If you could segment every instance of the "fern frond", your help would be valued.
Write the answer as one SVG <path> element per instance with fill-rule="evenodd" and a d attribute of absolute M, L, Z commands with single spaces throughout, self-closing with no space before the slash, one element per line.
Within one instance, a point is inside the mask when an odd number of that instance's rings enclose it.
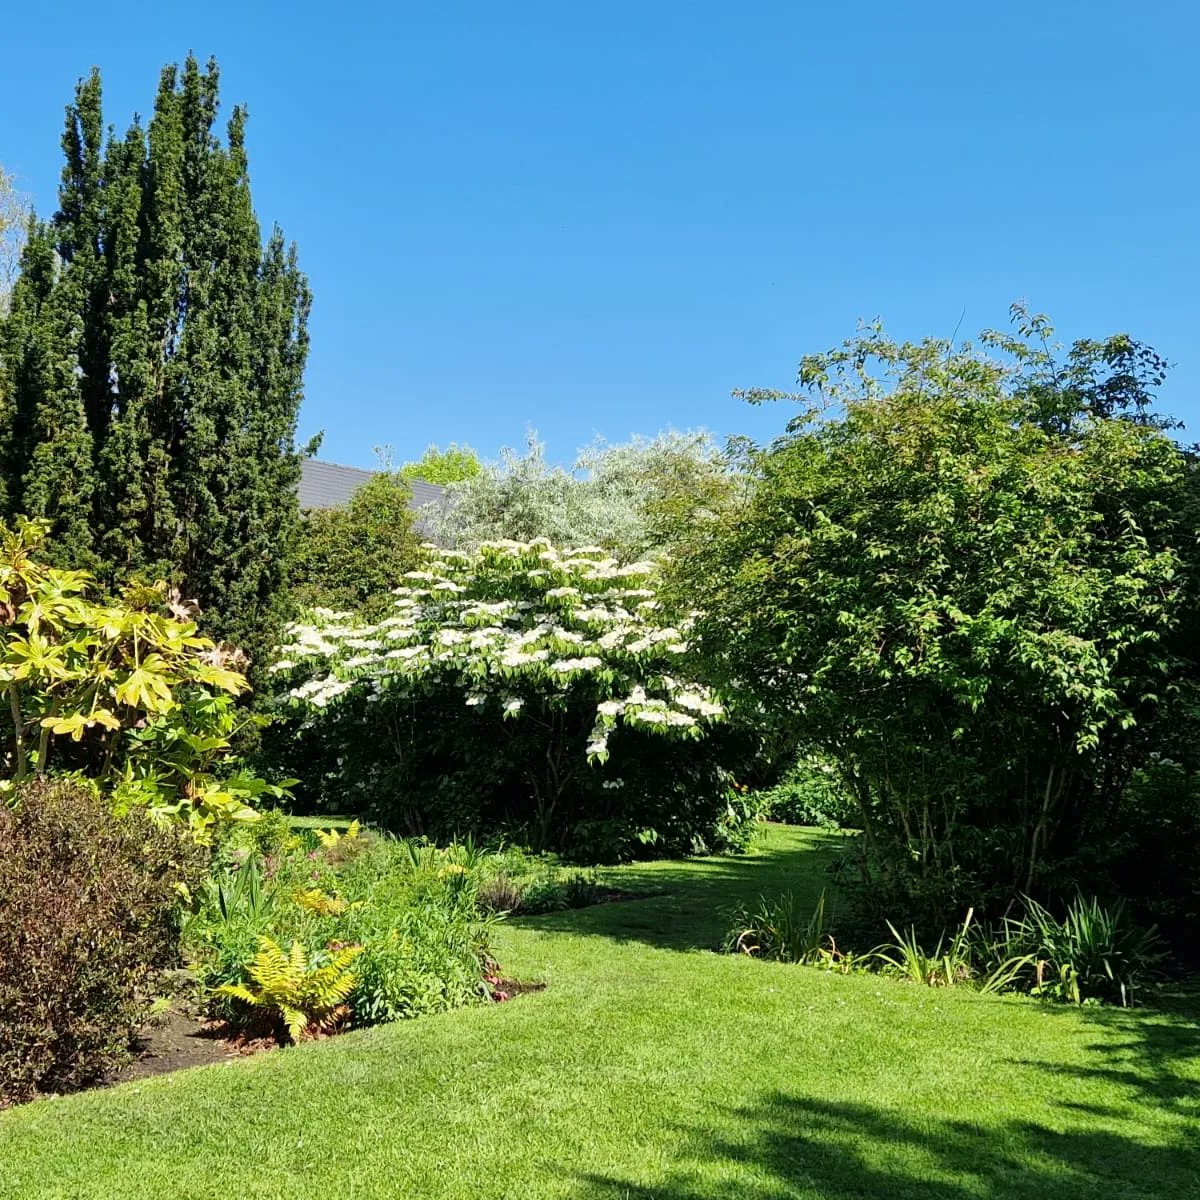
<path fill-rule="evenodd" d="M 289 982 L 301 980 L 309 969 L 309 959 L 304 947 L 298 940 L 294 940 L 291 945 L 287 965 Z"/>
<path fill-rule="evenodd" d="M 215 989 L 217 994 L 240 1000 L 252 1006 L 257 1004 L 257 997 L 242 984 L 224 984 Z"/>
<path fill-rule="evenodd" d="M 321 1021 L 346 1001 L 355 988 L 356 976 L 347 968 L 364 949 L 358 945 L 343 947 L 330 953 L 328 960 L 316 965 L 301 942 L 294 940 L 286 952 L 271 938 L 263 937 L 253 961 L 245 969 L 258 990 L 240 984 L 222 985 L 217 992 L 237 999 L 249 1006 L 275 1014 L 286 1028 L 291 1041 L 298 1042 L 308 1027 Z"/>
<path fill-rule="evenodd" d="M 303 1010 L 285 1005 L 281 1005 L 280 1009 L 290 1040 L 294 1043 L 299 1042 L 310 1022 L 309 1016 Z"/>

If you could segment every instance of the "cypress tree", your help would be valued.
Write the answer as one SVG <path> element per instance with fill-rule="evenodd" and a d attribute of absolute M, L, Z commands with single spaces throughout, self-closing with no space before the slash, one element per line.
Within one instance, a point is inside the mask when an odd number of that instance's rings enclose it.
<path fill-rule="evenodd" d="M 2 391 L 5 401 L 0 419 L 0 465 L 4 471 L 3 494 L 8 510 L 51 520 L 56 535 L 49 556 L 58 565 L 96 567 L 89 517 L 94 491 L 90 436 L 81 398 L 77 371 L 82 352 L 82 340 L 71 289 L 62 285 L 50 230 L 45 225 L 33 225 L 22 259 L 23 269 L 14 288 L 11 313 L 3 325 L 0 352 L 8 369 Z"/>
<path fill-rule="evenodd" d="M 32 226 L 9 313 L 0 324 L 0 513 L 45 516 L 53 522 L 53 548 L 59 563 L 90 567 L 111 585 L 132 577 L 165 576 L 201 603 L 209 632 L 261 653 L 282 610 L 286 565 L 296 526 L 300 454 L 295 445 L 311 297 L 295 253 L 277 228 L 264 243 L 251 201 L 243 108 L 232 110 L 223 141 L 217 134 L 219 71 L 189 56 L 183 67 L 163 69 L 150 123 L 134 122 L 123 137 L 104 132 L 99 72 L 80 82 L 67 114 L 58 209 L 51 222 Z"/>

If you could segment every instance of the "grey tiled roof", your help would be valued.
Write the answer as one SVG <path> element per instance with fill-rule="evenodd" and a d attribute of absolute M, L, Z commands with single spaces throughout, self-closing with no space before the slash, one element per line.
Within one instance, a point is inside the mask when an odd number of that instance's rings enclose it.
<path fill-rule="evenodd" d="M 301 465 L 301 478 L 299 486 L 299 503 L 301 509 L 317 508 L 321 509 L 341 507 L 347 503 L 355 490 L 371 479 L 374 471 L 335 464 L 307 458 Z"/>
<path fill-rule="evenodd" d="M 367 482 L 376 473 L 368 470 L 306 458 L 301 465 L 301 478 L 299 488 L 299 504 L 301 509 L 324 509 L 342 507 L 347 503 L 355 490 Z M 417 510 L 427 504 L 443 502 L 445 487 L 420 481 L 411 481 L 412 507 Z"/>

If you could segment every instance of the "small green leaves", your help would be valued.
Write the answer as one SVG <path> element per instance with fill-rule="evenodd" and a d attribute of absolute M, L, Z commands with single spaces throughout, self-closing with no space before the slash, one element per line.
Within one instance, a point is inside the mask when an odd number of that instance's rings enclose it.
<path fill-rule="evenodd" d="M 699 652 L 754 722 L 835 759 L 854 787 L 874 860 L 863 869 L 875 887 L 887 876 L 928 904 L 969 885 L 1002 892 L 1044 869 L 1049 840 L 1070 847 L 1104 829 L 1095 813 L 1113 801 L 1130 767 L 1154 749 L 1171 680 L 1192 678 L 1180 632 L 1194 603 L 1188 560 L 1196 555 L 1194 466 L 1145 407 L 1162 362 L 1125 336 L 1077 344 L 1061 359 L 1043 340 L 1052 334 L 1046 318 L 1017 309 L 1015 334 L 986 334 L 987 353 L 940 338 L 897 343 L 876 322 L 839 348 L 803 359 L 799 382 L 828 407 L 749 459 L 755 490 L 736 521 L 710 528 L 676 556 L 668 588 L 703 611 L 693 637 Z"/>

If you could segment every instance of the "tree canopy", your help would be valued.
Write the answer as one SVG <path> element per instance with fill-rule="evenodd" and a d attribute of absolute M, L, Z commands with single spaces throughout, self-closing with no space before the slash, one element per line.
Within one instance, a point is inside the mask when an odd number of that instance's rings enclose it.
<path fill-rule="evenodd" d="M 16 275 L 30 215 L 29 203 L 16 187 L 13 178 L 0 164 L 0 316 L 6 311 L 12 285 Z"/>
<path fill-rule="evenodd" d="M 380 615 L 391 603 L 390 591 L 417 560 L 421 539 L 415 529 L 410 485 L 399 472 L 381 471 L 356 490 L 345 508 L 308 511 L 301 523 L 290 571 L 293 603 L 300 608 L 321 607 Z"/>
<path fill-rule="evenodd" d="M 307 348 L 308 286 L 278 227 L 264 245 L 250 199 L 245 109 L 233 108 L 223 142 L 215 132 L 218 110 L 218 69 L 189 57 L 183 67 L 163 69 L 149 124 L 135 119 L 123 136 L 105 135 L 99 72 L 81 81 L 67 110 L 58 209 L 51 219 L 32 224 L 7 318 L 0 325 L 0 516 L 42 518 L 51 524 L 49 551 L 59 565 L 90 568 L 109 586 L 133 576 L 168 578 L 203 605 L 207 629 L 262 653 L 282 603 L 285 559 L 296 521 L 299 461 L 294 439 Z"/>
<path fill-rule="evenodd" d="M 984 349 L 932 340 L 900 344 L 872 326 L 837 351 L 804 359 L 800 380 L 816 397 L 771 448 L 746 450 L 744 465 L 755 486 L 731 520 L 703 528 L 678 556 L 674 586 L 677 603 L 704 611 L 696 630 L 702 649 L 759 718 L 787 725 L 798 740 L 836 762 L 860 812 L 864 871 L 880 897 L 903 895 L 904 912 L 928 907 L 942 917 L 958 903 L 981 903 L 1068 884 L 1077 875 L 1063 866 L 1099 840 L 1131 770 L 1162 744 L 1164 715 L 1193 669 L 1183 658 L 1179 627 L 1194 603 L 1195 515 L 1187 457 L 1146 415 L 1155 361 L 1126 339 L 1115 364 L 1106 357 L 1114 341 L 1079 343 L 1062 365 L 1041 344 L 1040 330 L 1022 319 L 1017 338 L 986 334 Z M 1150 364 L 1152 375 L 1130 379 L 1129 364 Z"/>
<path fill-rule="evenodd" d="M 479 476 L 484 468 L 475 451 L 467 446 L 460 446 L 456 443 L 451 443 L 444 451 L 435 445 L 430 445 L 419 459 L 403 464 L 398 473 L 401 478 L 410 481 L 420 481 L 440 485 L 462 482 Z"/>
<path fill-rule="evenodd" d="M 598 442 L 581 450 L 571 471 L 547 463 L 544 445 L 531 433 L 523 453 L 505 448 L 498 463 L 486 465 L 479 474 L 449 486 L 448 503 L 429 514 L 428 522 L 437 540 L 452 547 L 472 547 L 489 540 L 546 538 L 563 545 L 599 544 L 620 557 L 633 558 L 662 550 L 673 538 L 675 529 L 702 509 L 720 507 L 733 485 L 722 457 L 706 433 L 670 433 L 620 444 Z"/>

